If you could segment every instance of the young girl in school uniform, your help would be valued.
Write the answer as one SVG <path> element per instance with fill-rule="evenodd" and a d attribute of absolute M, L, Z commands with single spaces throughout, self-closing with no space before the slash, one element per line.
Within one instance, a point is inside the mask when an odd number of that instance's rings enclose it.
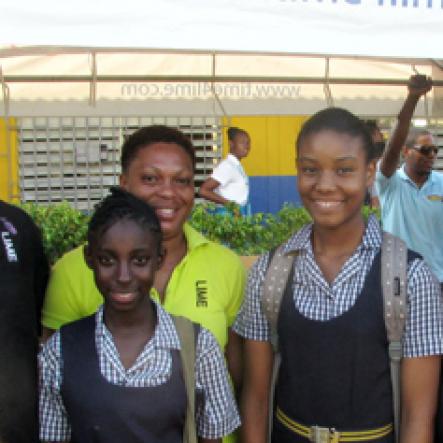
<path fill-rule="evenodd" d="M 162 260 L 160 224 L 152 208 L 131 194 L 116 188 L 97 207 L 89 223 L 88 240 L 84 253 L 87 264 L 93 271 L 96 285 L 104 299 L 104 304 L 94 315 L 62 327 L 46 344 L 40 356 L 40 439 L 45 442 L 106 443 L 182 443 L 187 401 L 180 357 L 181 344 L 172 318 L 162 307 L 149 297 L 156 271 Z M 200 442 L 221 442 L 221 437 L 233 431 L 240 424 L 220 349 L 213 335 L 204 328 L 199 328 L 196 343 L 195 372 L 196 406 L 196 427 Z"/>
<path fill-rule="evenodd" d="M 389 443 L 394 442 L 392 399 L 387 339 L 383 313 L 380 252 L 382 237 L 378 221 L 371 216 L 366 223 L 361 212 L 366 190 L 372 183 L 375 171 L 372 140 L 362 121 L 344 109 L 330 108 L 319 112 L 306 122 L 298 137 L 297 144 L 298 189 L 304 205 L 312 216 L 313 222 L 294 234 L 286 243 L 284 251 L 295 253 L 296 257 L 283 297 L 277 325 L 281 362 L 274 399 L 274 415 L 271 438 L 273 443 L 365 441 Z M 438 286 L 429 268 L 417 254 L 408 252 L 407 291 L 408 311 L 403 341 L 403 358 L 401 368 L 402 415 L 400 434 L 402 443 L 431 443 L 441 354 L 443 350 L 442 309 Z M 245 301 L 234 325 L 234 330 L 245 338 L 244 357 L 245 372 L 241 402 L 243 443 L 265 443 L 268 433 L 268 405 L 273 356 L 269 324 L 261 306 L 262 287 L 269 260 L 268 252 L 260 258 L 250 272 Z M 314 437 L 316 427 L 326 429 L 320 440 Z"/>

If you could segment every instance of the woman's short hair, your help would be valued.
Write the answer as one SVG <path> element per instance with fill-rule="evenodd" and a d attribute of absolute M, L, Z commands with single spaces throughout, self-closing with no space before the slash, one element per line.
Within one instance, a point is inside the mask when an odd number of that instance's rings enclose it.
<path fill-rule="evenodd" d="M 125 141 L 122 147 L 121 156 L 121 164 L 122 172 L 127 172 L 129 165 L 136 156 L 139 150 L 154 143 L 174 143 L 180 146 L 186 153 L 189 157 L 192 163 L 193 169 L 195 169 L 195 151 L 191 141 L 185 134 L 178 129 L 163 125 L 151 125 L 153 126 L 142 127 L 129 136 Z"/>

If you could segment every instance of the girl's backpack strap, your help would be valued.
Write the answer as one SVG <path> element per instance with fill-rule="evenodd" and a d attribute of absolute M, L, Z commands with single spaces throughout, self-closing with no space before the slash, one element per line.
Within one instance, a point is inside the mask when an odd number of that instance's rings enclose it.
<path fill-rule="evenodd" d="M 270 251 L 269 255 L 268 266 L 262 288 L 262 294 L 261 301 L 263 311 L 269 323 L 271 330 L 271 342 L 275 352 L 278 350 L 278 345 L 277 324 L 281 303 L 292 267 L 295 257 L 293 253 L 284 253 L 285 242 L 276 248 Z"/>
<path fill-rule="evenodd" d="M 187 319 L 179 316 L 172 316 L 180 340 L 181 348 L 180 354 L 187 397 L 187 407 L 183 438 L 183 443 L 197 443 L 197 436 L 195 418 L 195 400 L 196 396 L 195 389 L 195 370 L 196 346 L 199 330 L 199 326 Z"/>
<path fill-rule="evenodd" d="M 394 426 L 397 443 L 399 440 L 399 432 L 401 408 L 400 385 L 400 365 L 402 357 L 402 340 L 405 326 L 407 311 L 406 291 L 407 279 L 407 248 L 404 242 L 400 239 L 387 232 L 383 232 L 383 238 L 381 250 L 381 274 L 385 324 L 389 346 L 390 369 L 393 394 Z"/>
<path fill-rule="evenodd" d="M 295 257 L 295 254 L 284 254 L 284 243 L 269 252 L 268 266 L 262 286 L 262 291 L 261 302 L 263 311 L 269 323 L 271 332 L 271 342 L 274 352 L 273 366 L 272 371 L 269 400 L 268 429 L 268 441 L 271 441 L 271 436 L 273 420 L 273 411 L 275 388 L 281 360 L 281 358 L 278 347 L 278 339 L 277 326 L 280 308 L 282 300 L 288 281 Z"/>

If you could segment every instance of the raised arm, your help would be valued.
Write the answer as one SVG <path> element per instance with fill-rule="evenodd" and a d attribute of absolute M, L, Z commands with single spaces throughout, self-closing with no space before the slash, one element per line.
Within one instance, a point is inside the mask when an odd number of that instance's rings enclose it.
<path fill-rule="evenodd" d="M 242 439 L 242 443 L 266 443 L 268 434 L 269 396 L 272 372 L 273 358 L 272 345 L 268 342 L 250 340 L 246 339 L 244 345 L 244 371 L 240 407 L 242 422 L 241 433 Z"/>
<path fill-rule="evenodd" d="M 408 94 L 403 106 L 398 115 L 397 124 L 389 141 L 386 149 L 381 161 L 380 170 L 385 177 L 391 177 L 395 172 L 397 168 L 401 151 L 405 143 L 408 134 L 411 121 L 413 114 L 420 97 L 430 91 L 432 87 L 432 81 L 429 77 L 422 75 L 415 75 L 410 77 L 408 84 Z"/>

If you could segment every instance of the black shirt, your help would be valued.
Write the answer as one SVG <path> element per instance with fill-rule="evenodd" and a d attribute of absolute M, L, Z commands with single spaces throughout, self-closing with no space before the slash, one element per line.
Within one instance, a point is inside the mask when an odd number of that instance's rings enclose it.
<path fill-rule="evenodd" d="M 37 396 L 37 354 L 38 336 L 40 332 L 40 312 L 48 277 L 48 264 L 44 253 L 39 230 L 28 215 L 19 208 L 0 201 L 0 441 L 7 443 L 38 442 Z"/>

